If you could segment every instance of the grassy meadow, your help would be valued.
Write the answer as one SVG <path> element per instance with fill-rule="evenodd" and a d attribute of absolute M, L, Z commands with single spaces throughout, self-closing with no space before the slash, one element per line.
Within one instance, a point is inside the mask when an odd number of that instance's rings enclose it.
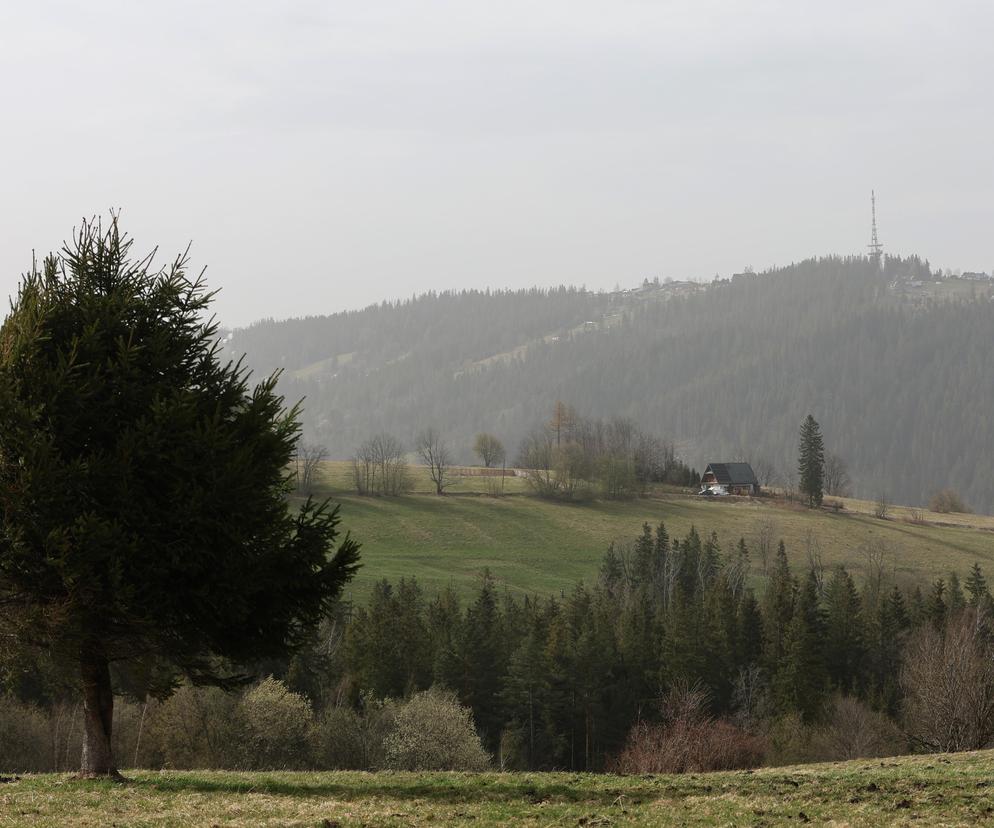
<path fill-rule="evenodd" d="M 871 551 L 898 580 L 935 579 L 956 570 L 962 578 L 977 561 L 994 577 L 994 517 L 916 513 L 904 507 L 891 507 L 885 520 L 874 517 L 874 503 L 846 499 L 839 514 L 768 499 L 706 499 L 671 490 L 658 490 L 649 497 L 628 501 L 594 501 L 577 505 L 548 501 L 529 495 L 523 478 L 507 477 L 503 498 L 487 495 L 492 479 L 471 474 L 460 478 L 445 497 L 436 496 L 424 469 L 414 468 L 414 492 L 396 498 L 360 497 L 350 490 L 348 463 L 326 462 L 321 470 L 319 492 L 342 504 L 342 525 L 362 541 L 362 568 L 350 588 L 353 599 L 364 600 L 376 580 L 415 576 L 430 591 L 448 584 L 463 595 L 473 592 L 485 567 L 506 588 L 517 594 L 553 594 L 594 579 L 608 543 L 633 541 L 644 522 L 665 523 L 671 535 L 681 537 L 694 525 L 701 533 L 715 530 L 725 551 L 744 536 L 752 549 L 754 573 L 763 570 L 756 548 L 763 529 L 784 540 L 793 565 L 802 566 L 813 557 L 828 566 L 844 562 L 858 577 L 867 565 L 867 553 Z"/>
<path fill-rule="evenodd" d="M 680 776 L 626 776 L 555 773 L 357 773 L 129 772 L 126 786 L 50 775 L 7 777 L 0 781 L 0 828 L 75 826 L 308 826 L 315 828 L 343 828 L 357 826 L 605 826 L 816 825 L 855 826 L 908 825 L 953 826 L 989 823 L 994 817 L 994 752 L 987 751 Z"/>

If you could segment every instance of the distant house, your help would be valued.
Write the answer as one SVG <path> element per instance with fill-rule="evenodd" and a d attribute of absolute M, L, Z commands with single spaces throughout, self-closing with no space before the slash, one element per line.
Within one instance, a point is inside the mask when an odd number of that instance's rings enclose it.
<path fill-rule="evenodd" d="M 708 463 L 701 480 L 702 491 L 709 490 L 715 487 L 719 487 L 729 494 L 738 495 L 758 495 L 760 491 L 760 484 L 750 464 L 743 462 L 731 463 Z"/>

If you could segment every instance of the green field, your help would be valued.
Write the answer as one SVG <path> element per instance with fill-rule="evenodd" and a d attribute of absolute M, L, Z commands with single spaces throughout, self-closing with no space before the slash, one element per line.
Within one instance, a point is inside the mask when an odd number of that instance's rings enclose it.
<path fill-rule="evenodd" d="M 126 786 L 47 775 L 3 779 L 0 783 L 0 827 L 111 826 L 310 826 L 314 828 L 343 828 L 357 826 L 615 826 L 794 825 L 807 823 L 842 826 L 912 825 L 947 826 L 990 823 L 994 814 L 994 753 L 989 751 L 679 776 L 628 776 L 552 773 L 481 774 L 328 772 L 324 773 L 130 772 Z"/>
<path fill-rule="evenodd" d="M 486 496 L 487 478 L 465 477 L 443 498 L 430 493 L 430 480 L 418 469 L 413 493 L 393 498 L 360 497 L 348 490 L 347 464 L 328 462 L 322 472 L 320 491 L 342 504 L 342 524 L 362 542 L 362 568 L 349 590 L 356 601 L 365 598 L 375 580 L 415 576 L 430 590 L 449 584 L 463 595 L 473 591 L 484 568 L 515 594 L 551 594 L 570 589 L 580 580 L 592 582 L 609 542 L 631 542 L 645 522 L 666 524 L 671 535 L 682 536 L 694 525 L 701 532 L 714 530 L 727 551 L 743 536 L 753 549 L 753 573 L 760 573 L 763 566 L 755 549 L 763 526 L 770 526 L 775 537 L 784 539 L 793 564 L 802 567 L 813 557 L 827 566 L 844 562 L 858 576 L 865 570 L 868 551 L 878 555 L 884 568 L 901 582 L 947 576 L 953 570 L 963 576 L 976 561 L 994 576 L 994 518 L 923 513 L 924 523 L 914 523 L 909 509 L 893 507 L 885 521 L 873 516 L 873 504 L 846 499 L 843 512 L 815 511 L 776 500 L 703 499 L 667 490 L 633 501 L 596 501 L 580 504 L 550 502 L 528 495 L 522 478 L 508 478 L 505 497 Z"/>

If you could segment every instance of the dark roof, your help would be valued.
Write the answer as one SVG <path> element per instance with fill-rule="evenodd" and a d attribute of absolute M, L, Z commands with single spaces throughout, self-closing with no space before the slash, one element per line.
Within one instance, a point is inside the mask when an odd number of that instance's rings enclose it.
<path fill-rule="evenodd" d="M 705 470 L 705 475 L 709 471 L 714 474 L 716 480 L 719 484 L 740 486 L 747 485 L 759 486 L 759 482 L 750 464 L 743 462 L 736 462 L 732 463 L 710 463 Z"/>

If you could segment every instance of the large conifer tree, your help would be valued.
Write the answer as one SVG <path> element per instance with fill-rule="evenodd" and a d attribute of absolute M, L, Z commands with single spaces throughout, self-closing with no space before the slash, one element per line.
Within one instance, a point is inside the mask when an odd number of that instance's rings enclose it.
<path fill-rule="evenodd" d="M 810 413 L 803 423 L 800 431 L 799 454 L 799 466 L 800 490 L 807 500 L 809 506 L 820 506 L 823 500 L 824 480 L 824 447 L 820 427 Z"/>
<path fill-rule="evenodd" d="M 84 223 L 72 243 L 24 278 L 9 316 L 0 329 L 0 608 L 17 641 L 44 647 L 63 661 L 75 662 L 83 700 L 85 726 L 82 771 L 85 776 L 116 775 L 111 740 L 114 692 L 110 668 L 115 662 L 224 686 L 238 682 L 229 664 L 283 656 L 305 642 L 357 566 L 358 546 L 348 537 L 336 548 L 338 510 L 309 499 L 297 510 L 288 509 L 288 467 L 299 433 L 297 408 L 286 409 L 271 377 L 251 388 L 242 366 L 219 361 L 217 324 L 202 317 L 212 298 L 201 278 L 188 279 L 183 256 L 169 269 L 153 271 L 150 257 L 135 262 L 114 218 L 107 233 L 95 222 Z"/>

